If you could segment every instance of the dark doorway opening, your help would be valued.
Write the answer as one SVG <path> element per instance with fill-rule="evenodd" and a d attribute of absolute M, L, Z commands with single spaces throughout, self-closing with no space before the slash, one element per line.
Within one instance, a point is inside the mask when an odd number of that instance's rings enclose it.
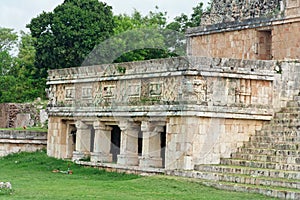
<path fill-rule="evenodd" d="M 166 145 L 166 126 L 164 126 L 163 129 L 163 131 L 160 136 L 161 138 L 161 151 L 162 165 L 164 169 L 165 167 L 165 161 Z"/>
<path fill-rule="evenodd" d="M 263 60 L 271 60 L 273 59 L 272 54 L 272 31 L 270 30 L 262 30 L 257 32 L 258 38 L 258 52 L 257 50 L 258 55 L 258 59 Z"/>
<path fill-rule="evenodd" d="M 117 162 L 117 155 L 121 154 L 120 153 L 120 149 L 121 135 L 121 131 L 119 127 L 120 126 L 114 125 L 112 126 L 110 127 L 112 127 L 111 134 L 111 148 L 110 153 L 112 154 L 112 158 L 113 162 Z"/>
<path fill-rule="evenodd" d="M 74 150 L 75 152 L 76 142 L 76 134 L 77 130 L 75 125 L 74 124 L 70 124 L 69 126 L 69 130 L 68 145 L 68 149 L 67 158 L 72 158 L 73 154 Z"/>
<path fill-rule="evenodd" d="M 90 138 L 91 136 L 90 145 L 90 152 L 93 152 L 94 150 L 94 145 L 95 131 L 94 127 L 92 125 L 88 125 L 88 127 L 90 130 Z"/>
<path fill-rule="evenodd" d="M 139 130 L 138 137 L 138 155 L 141 156 L 142 154 L 143 139 L 143 134 L 141 130 Z"/>

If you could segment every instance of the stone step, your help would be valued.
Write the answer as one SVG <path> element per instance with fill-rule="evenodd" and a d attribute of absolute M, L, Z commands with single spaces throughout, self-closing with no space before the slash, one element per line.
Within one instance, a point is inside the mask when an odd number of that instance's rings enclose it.
<path fill-rule="evenodd" d="M 278 113 L 280 112 L 276 113 L 275 114 L 275 115 L 272 121 L 270 121 L 275 123 L 273 124 L 280 123 L 286 123 L 290 124 L 291 122 L 291 120 L 295 119 L 300 118 L 300 112 L 286 112 L 280 113 L 282 112 Z"/>
<path fill-rule="evenodd" d="M 280 112 L 286 112 L 291 113 L 294 112 L 292 113 L 296 112 L 300 112 L 300 107 L 286 107 L 282 108 Z"/>
<path fill-rule="evenodd" d="M 249 148 L 244 148 L 240 147 L 239 149 L 238 147 L 237 153 L 251 154 L 262 155 L 266 155 L 283 156 L 299 156 L 300 158 L 300 150 L 285 150 L 267 149 Z"/>
<path fill-rule="evenodd" d="M 247 175 L 255 177 L 266 177 L 278 179 L 282 178 L 286 179 L 290 179 L 297 180 L 299 183 L 300 177 L 300 172 L 296 171 L 289 171 L 279 170 L 269 169 L 259 168 L 247 167 L 239 166 L 219 165 L 196 165 L 195 168 L 196 171 L 200 171 L 217 173 L 221 173 L 225 174 L 227 173 L 232 174 L 236 174 Z"/>
<path fill-rule="evenodd" d="M 273 169 L 280 170 L 299 171 L 300 171 L 300 165 L 295 164 L 277 163 L 272 162 L 256 161 L 239 159 L 235 159 L 231 158 L 232 159 L 221 159 L 220 164 L 223 165 L 229 165 L 240 166 L 258 168 Z"/>
<path fill-rule="evenodd" d="M 300 114 L 300 112 L 279 112 L 275 113 L 274 119 L 287 119 L 296 118 L 294 117 L 299 118 Z"/>
<path fill-rule="evenodd" d="M 245 148 L 251 148 L 268 149 L 285 150 L 300 150 L 300 145 L 293 142 L 283 142 L 279 143 L 263 142 L 258 142 L 248 141 L 250 142 L 245 142 L 244 145 Z"/>
<path fill-rule="evenodd" d="M 300 107 L 300 101 L 291 101 L 287 102 L 286 108 L 287 107 Z M 297 96 L 296 98 L 298 98 Z"/>
<path fill-rule="evenodd" d="M 300 123 L 290 123 L 288 124 L 271 124 L 263 126 L 261 130 L 258 131 L 260 132 L 264 132 L 268 133 L 271 132 L 290 131 L 290 129 L 295 130 L 299 130 L 300 124 Z"/>
<path fill-rule="evenodd" d="M 300 189 L 300 180 L 299 180 L 277 179 L 265 177 L 257 177 L 249 175 L 228 174 L 219 173 L 203 172 L 199 171 L 201 172 L 197 172 L 197 177 L 208 180 L 218 181 L 231 182 L 233 183 L 248 184 L 263 186 L 283 187 L 285 188 Z"/>
<path fill-rule="evenodd" d="M 300 136 L 300 131 L 298 129 L 294 128 L 286 128 L 288 127 L 285 128 L 281 131 L 276 130 L 275 132 L 275 130 L 271 130 L 267 131 L 266 130 L 262 131 L 257 131 L 255 135 L 253 135 L 253 137 L 258 136 L 276 137 L 294 137 L 299 138 Z"/>
<path fill-rule="evenodd" d="M 236 159 L 249 160 L 254 161 L 269 162 L 278 163 L 283 164 L 281 163 L 290 164 L 295 164 L 300 165 L 300 157 L 294 156 L 280 156 L 272 155 L 274 156 L 268 155 L 251 154 L 233 153 L 232 156 L 232 158 Z"/>
<path fill-rule="evenodd" d="M 274 117 L 276 118 L 271 119 L 270 123 L 267 124 L 269 125 L 284 124 L 290 124 L 294 123 L 295 124 L 299 124 L 300 122 L 299 118 L 278 118 Z"/>
<path fill-rule="evenodd" d="M 256 136 L 251 136 L 249 139 L 249 141 L 254 142 L 267 142 L 280 143 L 284 142 L 291 143 L 295 142 L 296 143 L 300 143 L 300 137 L 294 136 L 287 136 L 285 135 L 281 136 L 272 135 L 266 136 L 262 136 L 254 135 Z M 294 133 L 289 133 L 289 135 L 292 135 L 296 133 Z"/>
<path fill-rule="evenodd" d="M 287 179 L 282 179 L 274 180 L 266 178 L 260 178 L 248 176 L 237 176 L 229 174 L 224 175 L 220 173 L 210 173 L 198 171 L 181 171 L 166 171 L 167 176 L 168 175 L 185 177 L 189 177 L 189 180 L 193 182 L 197 182 L 205 185 L 211 187 L 215 187 L 219 189 L 226 190 L 245 192 L 249 193 L 249 192 L 262 194 L 268 196 L 287 199 L 298 199 L 300 196 L 299 186 L 300 182 L 296 181 L 291 181 Z M 278 186 L 274 186 L 271 184 L 278 185 L 284 185 L 288 187 Z M 228 181 L 221 181 L 218 179 L 225 179 Z"/>
<path fill-rule="evenodd" d="M 293 100 L 299 102 L 300 102 L 300 95 L 297 95 L 293 97 Z"/>
<path fill-rule="evenodd" d="M 218 189 L 233 191 L 244 192 L 248 192 L 262 194 L 266 196 L 268 196 L 283 199 L 300 199 L 300 194 L 299 190 L 287 189 L 289 188 L 275 187 L 276 188 L 260 186 L 248 184 L 242 184 L 226 182 L 215 181 L 210 181 L 208 182 L 203 182 L 204 185 L 217 188 Z"/>

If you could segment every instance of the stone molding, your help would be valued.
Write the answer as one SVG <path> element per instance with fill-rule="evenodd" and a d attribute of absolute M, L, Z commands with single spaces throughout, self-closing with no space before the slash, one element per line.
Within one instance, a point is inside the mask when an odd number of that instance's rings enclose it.
<path fill-rule="evenodd" d="M 210 107 L 202 105 L 158 105 L 154 105 L 152 106 L 138 106 L 133 109 L 132 106 L 120 106 L 113 111 L 109 109 L 101 108 L 95 110 L 95 108 L 83 108 L 80 110 L 75 111 L 77 112 L 72 111 L 72 108 L 65 107 L 59 108 L 49 108 L 49 116 L 69 117 L 71 112 L 73 117 L 95 117 L 99 116 L 114 117 L 118 120 L 119 117 L 154 117 L 177 116 L 194 116 L 224 118 L 247 119 L 270 120 L 274 110 L 270 107 L 248 107 L 244 107 L 244 108 L 236 106 L 237 107 L 214 106 Z M 126 130 L 127 125 L 125 124 L 119 128 Z M 180 110 L 180 112 L 176 111 Z M 130 112 L 127 111 L 130 110 Z"/>
<path fill-rule="evenodd" d="M 83 122 L 79 120 L 78 122 L 77 120 L 75 125 L 77 129 L 84 129 L 82 130 L 87 129 L 88 129 L 88 126 Z"/>
<path fill-rule="evenodd" d="M 16 153 L 22 151 L 29 152 L 33 152 L 38 150 L 45 149 L 47 146 L 47 132 L 40 132 L 24 131 L 2 130 L 0 130 L 0 157 L 5 156 L 11 153 Z"/>
<path fill-rule="evenodd" d="M 103 67 L 99 66 L 91 66 L 74 68 L 74 70 L 70 70 L 70 68 L 64 69 L 50 70 L 47 85 L 67 84 L 97 82 L 110 81 L 123 80 L 140 79 L 160 77 L 180 76 L 187 75 L 194 75 L 197 70 L 213 73 L 226 73 L 235 74 L 242 73 L 260 76 L 272 76 L 273 72 L 273 66 L 277 66 L 275 61 L 262 61 L 244 60 L 224 58 L 210 58 L 190 56 L 188 57 L 179 57 L 146 61 L 135 62 L 134 67 L 127 63 L 123 63 L 124 67 L 131 67 L 131 71 L 127 69 L 125 74 L 121 76 L 117 76 L 114 74 L 104 76 L 97 72 Z M 81 68 L 87 68 L 92 73 L 80 74 Z M 138 68 L 144 69 L 144 71 L 138 70 Z M 51 91 L 52 93 L 58 91 L 56 90 Z M 157 66 L 154 69 L 153 65 Z M 147 69 L 147 64 L 149 65 Z"/>

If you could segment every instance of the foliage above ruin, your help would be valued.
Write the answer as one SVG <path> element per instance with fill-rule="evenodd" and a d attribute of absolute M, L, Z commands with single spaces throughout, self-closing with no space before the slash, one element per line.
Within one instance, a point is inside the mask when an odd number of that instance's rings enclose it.
<path fill-rule="evenodd" d="M 95 0 L 66 0 L 64 3 L 56 7 L 53 12 L 44 12 L 35 18 L 34 17 L 27 26 L 30 30 L 33 37 L 37 40 L 35 44 L 36 52 L 36 59 L 35 63 L 36 67 L 40 68 L 41 76 L 45 77 L 48 69 L 54 69 L 80 66 L 83 60 L 94 47 L 94 46 L 107 38 L 113 33 L 114 23 L 113 19 L 112 8 L 106 4 Z"/>

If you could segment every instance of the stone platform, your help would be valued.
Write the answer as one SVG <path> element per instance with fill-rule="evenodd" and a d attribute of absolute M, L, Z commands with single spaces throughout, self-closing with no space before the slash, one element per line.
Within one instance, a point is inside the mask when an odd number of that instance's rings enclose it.
<path fill-rule="evenodd" d="M 238 148 L 237 152 L 232 154 L 230 158 L 221 159 L 220 165 L 196 165 L 193 171 L 173 170 L 166 171 L 166 174 L 196 178 L 203 180 L 206 185 L 213 186 L 222 189 L 247 192 L 254 192 L 283 199 L 300 199 L 300 147 L 299 143 L 300 131 L 300 96 L 295 96 L 293 101 L 288 102 L 287 107 L 276 113 L 274 117 L 269 123 L 265 123 L 260 131 L 256 131 L 256 134 L 250 137 L 250 141 L 244 143 L 242 147 Z"/>

